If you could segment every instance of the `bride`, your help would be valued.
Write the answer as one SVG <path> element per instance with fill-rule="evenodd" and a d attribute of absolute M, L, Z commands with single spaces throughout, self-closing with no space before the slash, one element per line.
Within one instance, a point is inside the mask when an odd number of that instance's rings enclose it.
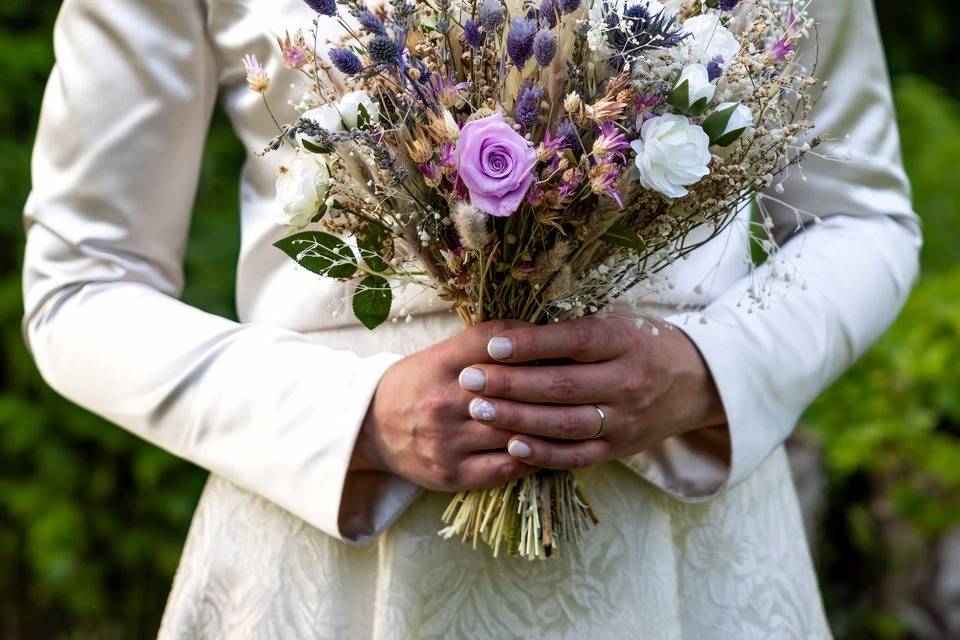
<path fill-rule="evenodd" d="M 399 305 L 411 319 L 371 332 L 335 309 L 345 293 L 341 284 L 299 270 L 271 245 L 284 231 L 273 221 L 276 159 L 247 162 L 242 179 L 242 244 L 237 273 L 238 324 L 178 302 L 183 285 L 182 261 L 206 130 L 215 101 L 220 99 L 251 158 L 275 132 L 256 95 L 246 90 L 241 55 L 254 52 L 269 63 L 274 105 L 296 99 L 269 36 L 309 22 L 315 14 L 300 0 L 65 0 L 55 31 L 56 63 L 46 92 L 33 161 L 33 189 L 25 210 L 24 336 L 45 379 L 67 398 L 211 472 L 195 514 L 159 632 L 159 638 L 554 638 L 749 639 L 830 637 L 782 444 L 807 405 L 875 340 L 897 314 L 916 276 L 919 231 L 903 169 L 883 55 L 870 0 L 819 0 L 811 10 L 820 27 L 818 75 L 830 84 L 815 113 L 818 135 L 842 142 L 844 159 L 812 158 L 765 201 L 784 251 L 754 272 L 748 262 L 747 216 L 671 270 L 669 295 L 644 296 L 645 312 L 660 317 L 659 333 L 620 318 L 594 318 L 544 327 L 491 322 L 465 331 L 444 304 L 414 290 Z M 450 491 L 494 485 L 537 468 L 578 469 L 600 522 L 581 546 L 543 563 L 491 557 L 435 535 Z M 572 358 L 577 363 L 544 369 L 517 365 L 545 358 Z"/>

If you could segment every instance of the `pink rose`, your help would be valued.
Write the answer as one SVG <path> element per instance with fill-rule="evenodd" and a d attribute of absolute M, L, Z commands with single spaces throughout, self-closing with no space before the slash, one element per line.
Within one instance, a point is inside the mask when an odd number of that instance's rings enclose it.
<path fill-rule="evenodd" d="M 461 130 L 457 146 L 457 160 L 459 176 L 467 188 L 472 205 L 492 216 L 503 217 L 509 216 L 517 210 L 535 179 L 532 171 L 537 161 L 535 150 L 529 142 L 503 121 L 500 113 L 466 123 Z"/>

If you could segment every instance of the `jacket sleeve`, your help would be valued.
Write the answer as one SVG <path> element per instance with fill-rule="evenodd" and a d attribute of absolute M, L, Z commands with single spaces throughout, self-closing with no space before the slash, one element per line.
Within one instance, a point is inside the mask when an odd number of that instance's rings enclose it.
<path fill-rule="evenodd" d="M 348 482 L 348 466 L 357 434 L 382 373 L 400 357 L 386 352 L 367 358 L 325 347 L 294 331 L 262 324 L 241 324 L 203 312 L 177 300 L 183 285 L 182 262 L 205 136 L 217 89 L 217 71 L 204 28 L 204 8 L 199 0 L 65 0 L 53 33 L 56 59 L 43 102 L 32 165 L 33 183 L 24 218 L 27 238 L 23 276 L 25 312 L 21 328 L 43 378 L 63 396 L 163 448 L 272 501 L 334 537 L 359 542 L 382 531 L 419 490 L 396 475 Z M 340 504 L 346 488 L 351 503 Z"/>
<path fill-rule="evenodd" d="M 919 223 L 911 207 L 908 180 L 902 166 L 894 108 L 873 6 L 869 0 L 841 0 L 810 5 L 820 26 L 817 77 L 829 83 L 814 112 L 815 134 L 838 140 L 831 156 L 808 155 L 801 168 L 788 174 L 782 194 L 771 193 L 761 202 L 774 223 L 773 231 L 782 244 L 776 256 L 728 289 L 701 312 L 680 314 L 667 318 L 694 341 L 713 375 L 726 412 L 727 424 L 669 439 L 656 448 L 625 460 L 627 465 L 680 500 L 704 500 L 745 479 L 788 437 L 805 408 L 882 334 L 901 309 L 916 278 L 921 237 Z M 812 46 L 804 62 L 812 64 Z"/>

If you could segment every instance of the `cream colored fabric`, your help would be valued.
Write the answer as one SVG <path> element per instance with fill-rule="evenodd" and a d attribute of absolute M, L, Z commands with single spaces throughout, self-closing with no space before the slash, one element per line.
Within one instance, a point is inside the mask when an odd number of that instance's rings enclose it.
<path fill-rule="evenodd" d="M 583 475 L 602 522 L 583 549 L 542 564 L 490 558 L 434 536 L 445 495 L 427 492 L 394 475 L 346 479 L 347 462 L 369 400 L 383 371 L 398 358 L 457 331 L 457 320 L 427 293 L 407 290 L 395 307 L 413 311 L 415 320 L 366 333 L 343 307 L 345 286 L 301 271 L 270 244 L 284 232 L 273 222 L 273 180 L 282 155 L 253 159 L 274 131 L 258 99 L 244 84 L 240 55 L 256 52 L 275 76 L 270 100 L 279 107 L 296 98 L 269 36 L 310 23 L 313 14 L 298 0 L 65 0 L 55 33 L 57 61 L 45 97 L 33 165 L 33 190 L 25 210 L 24 335 L 43 375 L 62 395 L 213 473 L 196 514 L 160 633 L 162 638 L 409 638 L 418 637 L 669 638 L 820 638 L 828 635 L 781 444 L 806 404 L 859 355 L 894 317 L 915 277 L 919 234 L 902 168 L 882 55 L 869 0 L 815 2 L 822 23 L 820 72 L 833 82 L 816 114 L 821 131 L 849 139 L 852 161 L 812 161 L 789 179 L 774 216 L 781 239 L 797 232 L 796 206 L 825 219 L 785 242 L 781 261 L 750 275 L 745 258 L 745 220 L 671 270 L 668 296 L 637 292 L 652 311 L 669 317 L 694 339 L 714 373 L 731 423 L 725 428 L 670 442 L 623 462 L 602 464 Z M 218 95 L 251 157 L 243 173 L 237 324 L 178 302 L 183 283 L 182 260 L 207 122 Z M 761 307 L 750 303 L 751 286 L 772 290 Z"/>

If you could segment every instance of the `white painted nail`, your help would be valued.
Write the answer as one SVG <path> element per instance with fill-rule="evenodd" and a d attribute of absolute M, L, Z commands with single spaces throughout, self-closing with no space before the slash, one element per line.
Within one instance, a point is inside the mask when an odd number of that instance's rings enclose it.
<path fill-rule="evenodd" d="M 485 375 L 483 371 L 472 367 L 469 367 L 462 370 L 459 376 L 459 383 L 462 388 L 469 391 L 480 391 L 484 389 L 485 385 Z"/>
<path fill-rule="evenodd" d="M 488 353 L 493 359 L 498 360 L 506 359 L 511 357 L 513 353 L 513 343 L 512 339 L 505 337 L 494 337 L 489 340 L 487 348 Z"/>
<path fill-rule="evenodd" d="M 496 409 L 494 404 L 482 398 L 474 398 L 469 404 L 469 413 L 472 418 L 479 421 L 492 421 L 496 419 Z"/>
<path fill-rule="evenodd" d="M 521 440 L 512 440 L 508 445 L 508 452 L 513 456 L 519 458 L 528 458 L 532 453 L 532 449 L 529 444 Z"/>

